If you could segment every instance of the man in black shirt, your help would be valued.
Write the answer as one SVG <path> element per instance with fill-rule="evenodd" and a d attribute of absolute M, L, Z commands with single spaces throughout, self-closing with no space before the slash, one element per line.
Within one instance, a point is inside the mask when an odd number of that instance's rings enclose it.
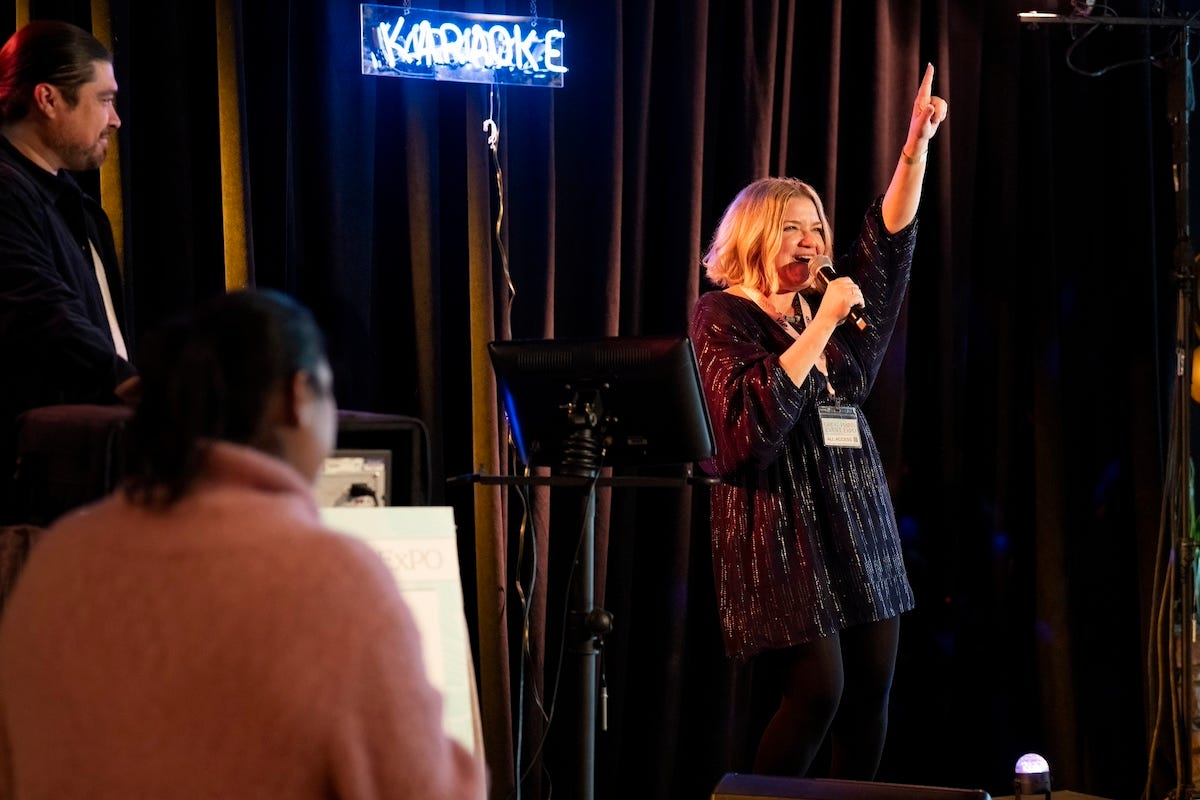
<path fill-rule="evenodd" d="M 13 421 L 26 409 L 62 403 L 114 404 L 136 391 L 137 379 L 126 348 L 120 271 L 110 222 L 100 205 L 82 191 L 69 172 L 97 169 L 106 158 L 111 136 L 121 123 L 113 105 L 117 90 L 110 51 L 86 31 L 63 22 L 38 20 L 17 31 L 0 50 L 0 385 L 0 488 L 11 477 Z"/>

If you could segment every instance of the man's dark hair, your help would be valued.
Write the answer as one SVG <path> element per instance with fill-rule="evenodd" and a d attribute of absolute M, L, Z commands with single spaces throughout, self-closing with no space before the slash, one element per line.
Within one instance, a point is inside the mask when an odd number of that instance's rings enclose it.
<path fill-rule="evenodd" d="M 298 372 L 305 371 L 315 383 L 315 369 L 325 358 L 324 338 L 310 311 L 287 295 L 270 290 L 251 289 L 223 295 L 201 307 L 194 315 L 173 321 L 145 340 L 138 358 L 142 395 L 129 431 L 129 458 L 124 491 L 133 502 L 152 507 L 167 507 L 185 495 L 202 466 L 207 445 L 213 441 L 226 441 L 270 451 L 268 412 L 272 395 L 287 385 Z"/>
<path fill-rule="evenodd" d="M 72 24 L 56 20 L 35 20 L 24 26 L 11 36 L 0 51 L 0 121 L 9 122 L 20 120 L 30 112 L 34 87 L 40 83 L 55 85 L 71 105 L 78 102 L 78 88 L 95 78 L 94 62 L 98 60 L 112 62 L 112 56 L 108 49 L 88 32 Z"/>

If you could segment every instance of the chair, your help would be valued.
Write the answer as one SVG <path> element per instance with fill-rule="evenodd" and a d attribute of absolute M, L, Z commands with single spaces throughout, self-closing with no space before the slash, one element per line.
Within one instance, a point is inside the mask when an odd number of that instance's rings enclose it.
<path fill-rule="evenodd" d="M 124 433 L 132 414 L 130 407 L 120 405 L 69 404 L 29 409 L 17 418 L 15 436 L 15 468 L 13 480 L 11 516 L 19 523 L 47 526 L 64 513 L 103 497 L 116 487 L 124 471 L 125 458 Z"/>

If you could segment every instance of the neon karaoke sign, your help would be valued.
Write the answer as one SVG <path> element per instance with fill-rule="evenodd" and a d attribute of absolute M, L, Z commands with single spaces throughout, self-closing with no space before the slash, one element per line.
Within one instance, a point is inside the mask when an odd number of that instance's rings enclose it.
<path fill-rule="evenodd" d="M 561 20 L 536 17 L 469 13 L 363 4 L 361 10 L 362 74 L 468 82 L 509 84 L 560 88 L 567 70 L 563 55 L 564 34 Z"/>

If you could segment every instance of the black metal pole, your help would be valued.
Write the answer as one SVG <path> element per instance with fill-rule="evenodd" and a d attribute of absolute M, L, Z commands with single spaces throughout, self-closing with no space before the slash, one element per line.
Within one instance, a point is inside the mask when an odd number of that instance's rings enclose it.
<path fill-rule="evenodd" d="M 1194 622 L 1194 545 L 1191 535 L 1191 446 L 1190 442 L 1192 309 L 1194 301 L 1194 263 L 1190 237 L 1189 121 L 1194 105 L 1192 66 L 1189 60 L 1190 26 L 1181 30 L 1183 42 L 1182 56 L 1173 58 L 1169 64 L 1168 115 L 1173 131 L 1173 181 L 1175 190 L 1176 238 L 1174 253 L 1177 286 L 1176 365 L 1175 417 L 1176 423 L 1177 473 L 1174 477 L 1176 501 L 1172 522 L 1179 554 L 1180 619 L 1180 666 L 1179 707 L 1182 711 L 1177 731 L 1184 755 L 1180 764 L 1176 797 L 1189 800 L 1193 797 L 1192 738 L 1194 696 L 1191 647 Z"/>
<path fill-rule="evenodd" d="M 583 529 L 572 587 L 573 622 L 576 640 L 574 651 L 578 658 L 578 734 L 577 800 L 592 800 L 594 791 L 594 757 L 596 732 L 596 685 L 597 681 L 595 637 L 587 624 L 594 604 L 594 565 L 596 489 L 594 480 L 587 490 L 585 498 Z"/>

